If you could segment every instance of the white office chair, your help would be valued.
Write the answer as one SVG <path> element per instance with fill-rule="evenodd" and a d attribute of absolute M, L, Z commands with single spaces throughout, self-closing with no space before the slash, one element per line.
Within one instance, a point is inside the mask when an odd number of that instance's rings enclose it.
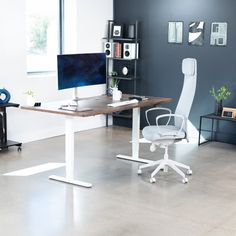
<path fill-rule="evenodd" d="M 142 133 L 145 139 L 151 142 L 150 150 L 151 152 L 155 151 L 157 145 L 164 149 L 165 149 L 164 159 L 159 160 L 146 164 L 141 165 L 138 170 L 138 174 L 141 174 L 144 168 L 152 167 L 157 165 L 157 168 L 153 171 L 151 175 L 150 182 L 152 183 L 156 182 L 155 176 L 162 168 L 166 172 L 168 171 L 168 167 L 170 167 L 178 173 L 182 178 L 182 183 L 186 183 L 189 181 L 183 171 L 178 168 L 180 167 L 187 170 L 187 174 L 190 175 L 193 173 L 189 166 L 177 162 L 172 160 L 168 159 L 168 146 L 180 140 L 185 139 L 188 141 L 187 122 L 190 111 L 195 93 L 196 88 L 197 76 L 197 63 L 196 59 L 191 58 L 187 58 L 182 60 L 182 71 L 184 75 L 184 82 L 182 92 L 177 106 L 174 114 L 172 114 L 170 109 L 158 107 L 150 109 L 146 111 L 146 119 L 149 126 L 147 126 L 143 129 Z M 148 116 L 152 112 L 157 110 L 163 110 L 169 114 L 160 115 L 156 117 L 156 125 L 150 125 L 150 122 Z M 168 121 L 165 125 L 159 125 L 159 121 L 165 119 Z M 172 119 L 174 120 L 173 125 L 170 124 Z"/>

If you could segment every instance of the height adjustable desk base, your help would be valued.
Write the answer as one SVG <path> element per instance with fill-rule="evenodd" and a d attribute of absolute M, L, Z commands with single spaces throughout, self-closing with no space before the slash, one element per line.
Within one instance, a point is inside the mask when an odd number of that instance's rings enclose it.
<path fill-rule="evenodd" d="M 119 160 L 120 159 L 131 161 L 142 163 L 143 163 L 147 164 L 153 162 L 150 160 L 139 158 L 135 158 L 131 156 L 123 155 L 119 154 L 116 156 Z"/>
<path fill-rule="evenodd" d="M 149 163 L 152 161 L 145 159 L 139 158 L 139 152 L 140 134 L 140 108 L 134 108 L 132 118 L 133 116 L 132 123 L 132 142 L 131 140 L 132 148 L 132 155 L 130 156 L 120 154 L 116 156 L 119 160 L 120 159 L 137 162 L 142 163 Z"/>
<path fill-rule="evenodd" d="M 85 182 L 77 180 L 71 179 L 67 179 L 69 178 L 54 175 L 50 175 L 52 176 L 49 176 L 49 179 L 57 181 L 66 183 L 74 185 L 83 187 L 90 188 L 92 187 L 92 184 L 90 183 Z"/>

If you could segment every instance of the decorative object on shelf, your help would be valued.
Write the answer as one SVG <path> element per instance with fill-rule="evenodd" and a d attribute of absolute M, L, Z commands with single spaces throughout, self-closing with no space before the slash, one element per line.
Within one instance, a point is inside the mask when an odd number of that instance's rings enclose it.
<path fill-rule="evenodd" d="M 201 46 L 203 45 L 204 33 L 204 27 L 205 23 L 202 21 L 198 22 L 191 22 L 189 25 L 189 33 L 188 44 L 190 45 Z"/>
<path fill-rule="evenodd" d="M 211 25 L 211 32 L 210 45 L 219 46 L 226 46 L 227 44 L 227 23 L 225 22 L 213 22 Z"/>
<path fill-rule="evenodd" d="M 132 61 L 119 61 L 115 63 L 114 66 L 115 71 L 117 71 L 118 75 L 118 77 L 127 78 L 132 78 L 134 75 L 134 66 Z"/>
<path fill-rule="evenodd" d="M 112 78 L 111 83 L 111 88 L 114 89 L 112 88 L 117 88 L 118 90 L 118 86 L 120 81 L 119 79 Z M 117 72 L 111 72 L 115 75 L 113 76 L 117 75 Z"/>
<path fill-rule="evenodd" d="M 114 21 L 112 20 L 108 20 L 107 25 L 107 38 L 112 38 L 112 31 L 114 23 Z"/>
<path fill-rule="evenodd" d="M 115 38 L 122 38 L 123 36 L 123 26 L 121 25 L 114 24 L 112 28 L 112 37 Z"/>
<path fill-rule="evenodd" d="M 128 26 L 128 33 L 127 37 L 130 39 L 134 39 L 135 37 L 135 26 L 136 25 L 132 24 Z"/>
<path fill-rule="evenodd" d="M 106 57 L 108 58 L 112 58 L 114 56 L 113 49 L 113 43 L 109 42 L 105 42 L 104 45 L 104 52 L 106 53 Z"/>
<path fill-rule="evenodd" d="M 0 104 L 5 104 L 9 102 L 11 97 L 10 93 L 9 92 L 9 91 L 4 88 L 0 89 Z"/>
<path fill-rule="evenodd" d="M 28 90 L 25 94 L 27 95 L 26 100 L 26 104 L 29 106 L 34 106 L 35 102 L 35 96 L 33 91 L 32 90 Z"/>
<path fill-rule="evenodd" d="M 210 90 L 210 94 L 214 97 L 216 103 L 215 104 L 215 115 L 220 116 L 221 116 L 223 108 L 222 102 L 223 100 L 227 100 L 231 94 L 231 93 L 228 88 L 225 85 L 221 86 L 217 91 L 213 86 Z"/>
<path fill-rule="evenodd" d="M 125 65 L 122 69 L 122 74 L 125 76 L 127 76 L 129 71 L 127 67 Z"/>
<path fill-rule="evenodd" d="M 121 58 L 122 56 L 122 44 L 118 42 L 114 42 L 116 43 L 113 43 L 114 55 L 115 58 Z"/>
<path fill-rule="evenodd" d="M 111 81 L 110 88 L 112 96 L 112 98 L 115 102 L 116 101 L 120 100 L 122 96 L 122 92 L 118 89 L 118 87 L 120 80 L 115 78 L 112 78 Z"/>
<path fill-rule="evenodd" d="M 116 71 L 112 71 L 111 73 L 110 71 L 110 76 L 114 77 L 119 75 L 118 74 Z M 112 84 L 114 85 L 115 84 L 114 80 L 116 79 L 111 80 L 113 81 Z M 118 84 L 117 83 L 117 85 L 118 85 Z"/>
<path fill-rule="evenodd" d="M 223 107 L 222 116 L 223 117 L 232 118 L 236 118 L 236 108 Z"/>
<path fill-rule="evenodd" d="M 112 99 L 115 101 L 119 101 L 120 100 L 122 96 L 122 93 L 119 89 L 118 91 L 118 87 L 114 87 L 112 93 Z"/>
<path fill-rule="evenodd" d="M 183 22 L 178 21 L 176 22 L 168 22 L 168 43 L 174 43 L 179 44 L 183 43 Z"/>
<path fill-rule="evenodd" d="M 123 46 L 123 58 L 126 59 L 138 59 L 139 57 L 139 44 L 137 43 L 124 43 Z"/>

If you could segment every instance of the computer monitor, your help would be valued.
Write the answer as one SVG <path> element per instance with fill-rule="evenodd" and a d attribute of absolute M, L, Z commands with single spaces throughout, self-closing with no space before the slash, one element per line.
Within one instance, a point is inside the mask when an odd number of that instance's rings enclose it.
<path fill-rule="evenodd" d="M 84 54 L 75 54 L 59 55 L 57 56 L 58 74 L 58 88 L 59 90 L 63 89 L 94 85 L 101 84 L 106 84 L 106 57 L 105 53 L 86 53 Z"/>
<path fill-rule="evenodd" d="M 75 101 L 78 101 L 77 93 L 76 88 L 80 87 L 89 86 L 93 85 L 106 84 L 106 53 L 85 53 L 83 54 L 66 54 L 57 56 L 58 88 L 59 90 L 71 88 L 75 88 Z"/>

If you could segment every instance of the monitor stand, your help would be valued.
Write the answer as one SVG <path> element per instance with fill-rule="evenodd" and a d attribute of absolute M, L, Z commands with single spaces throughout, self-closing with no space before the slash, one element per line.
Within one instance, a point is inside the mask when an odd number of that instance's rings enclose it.
<path fill-rule="evenodd" d="M 72 104 L 64 105 L 61 106 L 60 109 L 70 111 L 81 112 L 86 111 L 90 111 L 93 109 L 89 108 L 84 107 L 86 108 L 79 107 L 79 100 L 77 88 L 75 88 L 74 91 L 74 97 L 73 102 L 77 103 L 76 104 Z"/>

